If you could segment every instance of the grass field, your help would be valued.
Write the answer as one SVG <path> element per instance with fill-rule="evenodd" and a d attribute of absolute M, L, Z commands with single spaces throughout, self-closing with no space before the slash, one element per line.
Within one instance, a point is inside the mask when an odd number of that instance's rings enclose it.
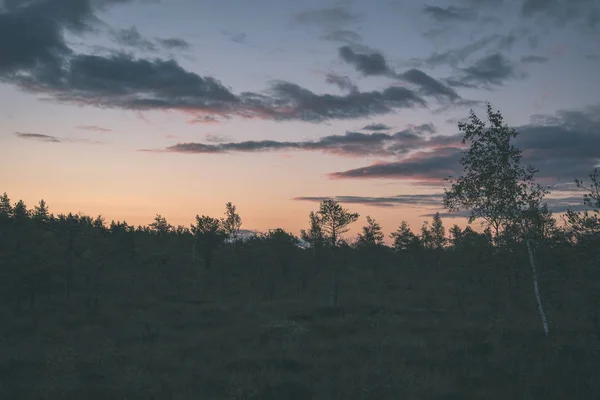
<path fill-rule="evenodd" d="M 367 269 L 355 260 L 340 272 L 339 308 L 330 307 L 331 267 L 310 275 L 303 289 L 294 278 L 286 279 L 271 270 L 272 280 L 254 271 L 221 264 L 209 273 L 201 268 L 166 266 L 167 270 L 126 267 L 105 268 L 86 283 L 85 273 L 77 275 L 68 301 L 59 280 L 39 290 L 33 304 L 25 300 L 21 313 L 15 313 L 12 303 L 5 302 L 2 312 L 2 339 L 0 349 L 0 399 L 428 399 L 600 399 L 600 342 L 589 302 L 592 285 L 585 286 L 576 272 L 552 267 L 542 268 L 541 287 L 550 324 L 550 336 L 545 339 L 525 263 L 516 275 L 520 278 L 509 287 L 504 268 L 497 266 L 463 267 L 442 257 L 442 262 L 424 265 L 387 263 Z"/>

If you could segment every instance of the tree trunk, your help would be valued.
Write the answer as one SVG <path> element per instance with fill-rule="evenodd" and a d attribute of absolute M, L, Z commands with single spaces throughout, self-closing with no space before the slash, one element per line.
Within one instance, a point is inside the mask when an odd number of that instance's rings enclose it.
<path fill-rule="evenodd" d="M 543 326 L 546 337 L 549 333 L 547 320 L 543 308 L 541 298 L 539 291 L 538 280 L 534 256 L 534 251 L 532 247 L 530 239 L 526 239 L 527 248 L 530 262 L 532 270 L 532 274 L 534 285 L 534 290 L 537 302 L 538 309 Z"/>

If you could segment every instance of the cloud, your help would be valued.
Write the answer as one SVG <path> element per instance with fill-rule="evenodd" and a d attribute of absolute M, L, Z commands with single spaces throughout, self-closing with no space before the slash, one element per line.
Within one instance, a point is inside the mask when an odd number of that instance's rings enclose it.
<path fill-rule="evenodd" d="M 446 98 L 452 101 L 460 99 L 460 96 L 451 88 L 445 85 L 439 81 L 423 72 L 417 69 L 410 69 L 399 76 L 403 79 L 420 87 L 420 94 L 427 95 Z"/>
<path fill-rule="evenodd" d="M 79 129 L 91 131 L 104 133 L 113 131 L 111 129 L 105 128 L 99 126 L 93 125 L 83 125 L 76 127 Z"/>
<path fill-rule="evenodd" d="M 92 140 L 84 138 L 62 138 L 60 139 L 54 136 L 42 134 L 32 133 L 27 133 L 15 132 L 15 136 L 23 139 L 40 141 L 44 142 L 53 143 L 83 143 L 96 145 L 99 144 L 105 144 L 101 141 Z"/>
<path fill-rule="evenodd" d="M 242 32 L 231 36 L 230 40 L 231 39 L 234 42 L 240 44 L 246 43 L 245 42 L 247 38 L 247 34 L 243 32 Z"/>
<path fill-rule="evenodd" d="M 483 37 L 471 43 L 452 49 L 447 50 L 441 53 L 435 52 L 423 60 L 422 64 L 424 64 L 431 68 L 443 65 L 448 65 L 455 67 L 464 62 L 472 55 L 484 49 L 500 51 L 501 50 L 508 50 L 514 43 L 515 38 L 514 35 L 509 35 L 491 34 Z M 418 64 L 422 63 L 417 60 L 415 60 Z"/>
<path fill-rule="evenodd" d="M 349 157 L 379 156 L 383 157 L 400 156 L 418 149 L 460 144 L 460 140 L 457 136 L 451 137 L 441 135 L 425 137 L 421 134 L 435 130 L 431 124 L 425 124 L 416 126 L 410 126 L 405 130 L 390 134 L 377 132 L 373 133 L 347 132 L 342 135 L 332 135 L 323 137 L 315 141 L 275 141 L 271 140 L 234 142 L 212 141 L 218 144 L 192 143 L 180 143 L 157 152 L 164 152 L 210 154 L 237 152 L 257 152 L 277 150 L 287 150 L 320 151 L 332 154 Z"/>
<path fill-rule="evenodd" d="M 460 69 L 463 75 L 456 79 L 446 81 L 450 86 L 473 85 L 477 86 L 482 85 L 486 87 L 493 85 L 501 86 L 506 80 L 517 77 L 515 68 L 511 61 L 499 53 L 497 53 L 477 60 L 472 66 Z"/>
<path fill-rule="evenodd" d="M 322 40 L 336 42 L 340 42 L 348 44 L 356 44 L 362 42 L 362 36 L 358 33 L 352 30 L 344 29 L 342 30 L 336 30 L 323 34 L 321 37 Z"/>
<path fill-rule="evenodd" d="M 349 46 L 343 46 L 339 48 L 339 56 L 346 62 L 352 65 L 365 76 L 386 76 L 406 81 L 419 87 L 420 94 L 425 95 L 434 96 L 439 99 L 444 98 L 453 101 L 460 99 L 460 96 L 451 88 L 420 70 L 413 68 L 401 74 L 395 73 L 389 66 L 384 56 L 380 53 L 372 50 L 366 51 L 358 51 Z"/>
<path fill-rule="evenodd" d="M 164 48 L 170 50 L 187 50 L 191 47 L 189 43 L 183 39 L 179 38 L 157 38 L 156 41 Z"/>
<path fill-rule="evenodd" d="M 374 51 L 367 53 L 363 53 L 355 51 L 349 46 L 343 46 L 339 48 L 339 57 L 346 62 L 352 65 L 365 76 L 388 75 L 392 75 L 393 73 L 389 67 L 383 55 Z"/>
<path fill-rule="evenodd" d="M 328 73 L 326 76 L 326 82 L 330 84 L 334 84 L 340 88 L 340 90 L 354 92 L 358 92 L 357 86 L 353 83 L 349 77 L 343 75 L 339 75 L 334 73 Z"/>
<path fill-rule="evenodd" d="M 234 33 L 229 31 L 223 30 L 222 29 L 221 33 L 228 37 L 230 41 L 234 42 L 235 43 L 244 45 L 248 45 L 247 40 L 247 34 L 243 32 Z"/>
<path fill-rule="evenodd" d="M 539 169 L 538 179 L 545 184 L 569 181 L 587 176 L 600 161 L 600 105 L 580 110 L 562 110 L 553 115 L 535 115 L 529 124 L 514 127 L 520 133 L 513 143 L 523 151 L 523 165 L 530 164 Z M 462 136 L 457 135 L 438 136 L 437 141 L 427 146 L 432 151 L 423 151 L 406 155 L 398 161 L 378 163 L 364 167 L 328 174 L 331 179 L 370 179 L 383 178 L 435 183 L 439 183 L 448 175 L 459 176 L 460 170 L 461 146 L 459 142 Z M 446 138 L 446 143 L 441 142 L 441 138 Z"/>
<path fill-rule="evenodd" d="M 111 37 L 118 43 L 124 46 L 134 48 L 143 51 L 150 52 L 154 52 L 158 50 L 155 44 L 141 35 L 135 26 L 125 29 L 116 30 L 111 32 Z"/>
<path fill-rule="evenodd" d="M 411 124 L 409 125 L 409 129 L 417 133 L 422 134 L 426 133 L 433 134 L 437 132 L 437 129 L 436 129 L 434 124 L 430 123 L 423 123 L 425 124 L 415 125 Z"/>
<path fill-rule="evenodd" d="M 576 212 L 583 211 L 587 209 L 583 203 L 582 197 L 574 197 L 546 197 L 543 202 L 547 203 L 550 211 L 555 214 L 565 213 L 569 209 L 570 209 Z M 460 211 L 458 212 L 440 212 L 439 215 L 442 218 L 469 218 L 469 211 Z M 433 217 L 437 212 L 432 212 L 430 213 L 423 214 L 419 217 Z M 440 201 L 440 210 L 442 206 Z"/>
<path fill-rule="evenodd" d="M 521 58 L 521 62 L 524 63 L 545 63 L 549 62 L 549 58 L 544 56 L 530 55 L 526 55 L 528 56 L 522 56 Z"/>
<path fill-rule="evenodd" d="M 72 57 L 68 67 L 53 74 L 22 76 L 15 78 L 19 86 L 40 93 L 51 94 L 57 101 L 102 107 L 142 110 L 157 109 L 175 109 L 208 114 L 209 118 L 238 116 L 245 118 L 258 118 L 278 120 L 301 120 L 317 122 L 329 119 L 348 119 L 385 114 L 399 108 L 410 108 L 417 105 L 426 106 L 426 102 L 408 88 L 390 87 L 382 91 L 356 92 L 341 96 L 331 95 L 318 95 L 293 83 L 278 81 L 271 86 L 271 97 L 247 92 L 238 97 L 217 80 L 186 71 L 175 61 L 135 59 L 128 54 L 117 54 L 107 57 L 92 55 L 77 55 Z"/>
<path fill-rule="evenodd" d="M 472 9 L 452 6 L 447 7 L 431 6 L 427 5 L 423 7 L 423 12 L 432 18 L 439 22 L 458 21 L 469 21 L 474 20 L 477 16 Z"/>
<path fill-rule="evenodd" d="M 536 18 L 539 21 L 547 21 L 551 23 L 556 27 L 563 27 L 569 23 L 575 23 L 581 28 L 595 31 L 600 25 L 600 4 L 595 0 L 577 0 L 573 1 L 557 0 L 524 0 L 522 5 L 521 12 L 523 18 L 528 19 Z"/>
<path fill-rule="evenodd" d="M 400 195 L 385 197 L 372 197 L 350 196 L 316 197 L 294 197 L 293 200 L 300 201 L 320 202 L 327 199 L 333 199 L 337 202 L 351 204 L 361 204 L 369 206 L 390 208 L 388 207 L 415 206 L 441 206 L 442 202 L 442 194 L 406 194 L 404 195 Z"/>
<path fill-rule="evenodd" d="M 320 202 L 328 199 L 332 199 L 340 203 L 353 204 L 358 204 L 381 208 L 412 207 L 427 208 L 435 210 L 443 210 L 443 192 L 438 193 L 426 194 L 405 194 L 393 196 L 381 197 L 353 196 L 308 197 L 308 196 L 295 197 L 291 200 L 299 201 Z M 565 213 L 569 207 L 575 211 L 581 211 L 585 209 L 581 197 L 571 197 L 549 197 L 543 200 L 548 204 L 549 209 L 554 213 Z M 455 212 L 432 211 L 432 212 L 419 215 L 419 217 L 433 217 L 438 212 L 441 218 L 468 218 L 470 212 L 466 211 Z"/>
<path fill-rule="evenodd" d="M 65 29 L 84 31 L 98 21 L 94 14 L 98 7 L 121 3 L 128 0 L 57 0 L 48 0 L 42 3 L 22 3 L 18 6 L 10 5 L 7 12 L 0 14 L 0 82 L 13 84 L 25 91 L 47 96 L 53 101 L 94 107 L 136 110 L 179 110 L 194 116 L 193 123 L 209 122 L 236 117 L 247 119 L 262 119 L 279 121 L 292 120 L 319 122 L 334 119 L 349 119 L 375 116 L 394 112 L 398 109 L 428 105 L 425 101 L 411 90 L 393 86 L 380 91 L 361 92 L 355 91 L 345 95 L 316 94 L 293 83 L 276 81 L 263 93 L 245 92 L 237 95 L 215 78 L 202 76 L 187 70 L 174 60 L 138 58 L 126 53 L 113 53 L 106 56 L 76 53 L 64 43 L 63 33 Z M 324 18 L 342 22 L 344 13 L 333 12 L 324 12 Z M 315 16 L 310 14 L 298 17 L 300 21 L 307 21 Z"/>
<path fill-rule="evenodd" d="M 55 137 L 50 135 L 41 134 L 33 133 L 27 133 L 15 132 L 15 135 L 20 138 L 45 142 L 57 143 L 61 143 L 61 141 Z"/>
<path fill-rule="evenodd" d="M 400 161 L 394 162 L 378 163 L 365 167 L 353 169 L 341 172 L 337 172 L 328 174 L 330 179 L 361 179 L 384 178 L 423 181 L 440 181 L 444 178 L 450 176 L 454 176 L 460 171 L 458 168 L 461 155 L 461 149 L 454 147 L 442 147 L 429 152 L 419 152 L 408 157 Z"/>
<path fill-rule="evenodd" d="M 366 126 L 361 129 L 363 130 L 374 131 L 378 131 L 389 130 L 392 128 L 384 124 L 378 123 L 371 123 L 373 124 L 366 125 Z"/>
<path fill-rule="evenodd" d="M 364 15 L 353 12 L 347 7 L 340 5 L 335 6 L 295 13 L 292 17 L 292 24 L 299 26 L 304 26 L 316 28 L 321 31 L 320 39 L 326 41 L 339 42 L 349 44 L 356 44 L 362 41 L 362 36 L 353 29 L 351 29 L 352 26 L 364 20 Z"/>
<path fill-rule="evenodd" d="M 407 108 L 412 108 L 416 106 L 427 106 L 427 102 L 411 90 L 402 87 L 390 86 L 382 91 L 354 92 L 344 95 L 319 95 L 290 82 L 278 81 L 273 84 L 270 92 L 272 105 L 268 107 L 272 114 L 272 118 L 277 120 L 296 119 L 307 121 L 322 121 L 330 119 L 349 119 L 373 116 L 391 113 L 394 109 Z M 263 98 L 259 98 L 259 104 Z"/>
<path fill-rule="evenodd" d="M 326 29 L 335 28 L 345 26 L 359 22 L 363 20 L 362 14 L 354 13 L 345 7 L 339 6 L 319 9 L 301 12 L 294 15 L 292 18 L 295 23 L 303 25 L 311 25 Z"/>

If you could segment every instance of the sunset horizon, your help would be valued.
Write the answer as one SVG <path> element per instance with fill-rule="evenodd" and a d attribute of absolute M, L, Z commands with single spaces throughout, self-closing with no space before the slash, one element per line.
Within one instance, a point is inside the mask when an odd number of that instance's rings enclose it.
<path fill-rule="evenodd" d="M 574 190 L 573 179 L 585 179 L 600 162 L 600 97 L 593 87 L 599 87 L 600 25 L 587 10 L 594 0 L 567 5 L 560 2 L 455 0 L 435 3 L 343 1 L 296 3 L 266 1 L 249 4 L 210 1 L 60 0 L 21 2 L 6 0 L 0 3 L 0 101 L 4 122 L 0 143 L 0 192 L 6 192 L 13 202 L 21 199 L 31 208 L 44 198 L 53 214 L 78 213 L 138 225 L 149 225 L 158 213 L 174 226 L 192 224 L 196 215 L 223 216 L 225 202 L 236 204 L 246 230 L 263 232 L 280 227 L 296 235 L 308 227 L 308 212 L 317 210 L 321 199 L 332 198 L 360 216 L 346 237 L 352 240 L 370 215 L 382 226 L 387 238 L 405 219 L 415 232 L 436 212 L 441 212 L 445 226 L 467 226 L 464 215 L 452 216 L 441 207 L 445 177 L 460 175 L 461 137 L 457 123 L 468 118 L 470 110 L 485 121 L 485 102 L 501 112 L 506 123 L 520 132 L 514 144 L 523 150 L 523 161 L 539 169 L 538 181 L 554 187 L 547 203 L 555 213 L 582 209 L 581 193 Z"/>

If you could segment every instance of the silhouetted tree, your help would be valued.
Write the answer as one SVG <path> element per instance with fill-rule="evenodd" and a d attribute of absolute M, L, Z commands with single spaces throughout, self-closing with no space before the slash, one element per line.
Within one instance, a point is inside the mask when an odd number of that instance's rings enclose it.
<path fill-rule="evenodd" d="M 462 237 L 463 233 L 461 229 L 458 225 L 454 224 L 449 230 L 450 239 L 449 239 L 451 246 L 456 248 L 459 244 Z"/>
<path fill-rule="evenodd" d="M 106 223 L 104 218 L 102 215 L 98 215 L 94 220 L 93 223 L 94 228 L 102 230 L 105 230 L 106 228 Z"/>
<path fill-rule="evenodd" d="M 433 217 L 430 233 L 431 237 L 432 247 L 435 249 L 441 249 L 446 245 L 445 229 L 441 220 L 439 212 L 436 212 Z"/>
<path fill-rule="evenodd" d="M 590 209 L 582 212 L 574 212 L 570 207 L 567 212 L 567 220 L 570 227 L 579 241 L 584 240 L 592 236 L 600 236 L 600 169 L 597 168 L 589 175 L 591 182 L 587 187 L 583 182 L 578 179 L 575 180 L 577 187 L 587 191 L 583 197 L 583 204 Z"/>
<path fill-rule="evenodd" d="M 535 266 L 532 231 L 529 222 L 539 213 L 542 199 L 548 191 L 534 181 L 537 170 L 530 165 L 525 168 L 520 165 L 521 151 L 512 144 L 511 140 L 517 136 L 518 132 L 504 124 L 500 112 L 494 112 L 488 102 L 487 115 L 490 124 L 489 128 L 471 110 L 468 122 L 458 122 L 459 131 L 465 132 L 461 143 L 469 145 L 469 149 L 462 154 L 461 163 L 463 175 L 456 179 L 447 178 L 453 184 L 451 188 L 445 190 L 444 207 L 451 211 L 469 210 L 469 223 L 480 217 L 494 228 L 497 237 L 502 229 L 509 226 L 518 226 L 527 246 L 533 274 L 534 290 L 545 333 L 548 334 L 548 327 L 539 292 L 537 274 Z"/>
<path fill-rule="evenodd" d="M 356 242 L 357 247 L 370 248 L 384 245 L 384 235 L 381 226 L 373 219 L 369 216 L 367 216 L 367 225 L 362 227 L 362 232 L 358 234 Z"/>
<path fill-rule="evenodd" d="M 13 207 L 12 211 L 12 215 L 14 220 L 17 224 L 24 223 L 28 220 L 29 216 L 29 212 L 26 205 L 23 200 L 19 200 Z"/>
<path fill-rule="evenodd" d="M 9 220 L 13 215 L 13 209 L 8 196 L 6 192 L 4 192 L 0 197 L 0 222 Z"/>
<path fill-rule="evenodd" d="M 268 244 L 273 261 L 280 267 L 280 271 L 283 278 L 287 277 L 290 262 L 294 260 L 294 254 L 298 249 L 298 244 L 299 240 L 297 237 L 281 228 L 268 230 L 270 231 L 262 236 Z"/>
<path fill-rule="evenodd" d="M 312 211 L 311 211 L 309 215 L 309 221 L 310 225 L 308 231 L 303 229 L 301 231 L 301 239 L 307 243 L 312 251 L 313 255 L 313 259 L 315 262 L 315 266 L 320 264 L 321 256 L 320 258 L 321 251 L 325 243 L 325 238 L 324 234 L 318 214 Z"/>
<path fill-rule="evenodd" d="M 44 199 L 40 200 L 39 205 L 35 206 L 33 211 L 32 213 L 32 217 L 36 222 L 41 223 L 48 223 L 50 219 L 50 215 L 49 212 L 48 207 L 45 201 L 43 200 Z"/>
<path fill-rule="evenodd" d="M 350 212 L 333 199 L 326 199 L 321 202 L 318 213 L 319 217 L 318 220 L 325 237 L 331 245 L 334 253 L 342 234 L 348 232 L 350 224 L 354 222 L 359 218 L 359 214 Z M 334 272 L 332 294 L 332 306 L 337 308 L 339 300 L 339 269 L 338 260 L 334 259 Z"/>
<path fill-rule="evenodd" d="M 210 269 L 214 254 L 218 247 L 223 243 L 227 236 L 227 234 L 223 227 L 221 220 L 207 216 L 201 216 L 196 215 L 196 224 L 191 226 L 191 231 L 196 240 L 197 248 L 201 253 L 205 263 L 206 268 Z"/>
<path fill-rule="evenodd" d="M 149 225 L 150 229 L 156 234 L 163 236 L 173 231 L 174 227 L 170 224 L 167 222 L 166 218 L 162 216 L 158 213 L 155 217 L 154 222 Z"/>
<path fill-rule="evenodd" d="M 431 231 L 429 227 L 429 223 L 428 221 L 424 221 L 421 228 L 420 240 L 421 246 L 425 249 L 432 249 L 433 247 L 433 237 Z"/>
<path fill-rule="evenodd" d="M 225 218 L 222 219 L 222 225 L 223 229 L 228 236 L 228 238 L 234 242 L 238 239 L 242 224 L 242 220 L 240 216 L 236 210 L 236 206 L 229 202 L 225 204 L 226 206 Z"/>
<path fill-rule="evenodd" d="M 327 199 L 322 201 L 318 212 L 319 218 L 318 217 L 319 224 L 326 238 L 333 247 L 336 247 L 341 236 L 349 230 L 349 225 L 356 221 L 359 217 L 359 213 L 351 213 L 346 209 L 342 207 L 339 203 L 332 199 Z"/>
<path fill-rule="evenodd" d="M 402 221 L 400 226 L 397 231 L 391 233 L 390 236 L 393 240 L 393 248 L 397 251 L 401 251 L 416 250 L 420 245 L 418 237 L 412 232 L 407 222 L 406 221 Z"/>

